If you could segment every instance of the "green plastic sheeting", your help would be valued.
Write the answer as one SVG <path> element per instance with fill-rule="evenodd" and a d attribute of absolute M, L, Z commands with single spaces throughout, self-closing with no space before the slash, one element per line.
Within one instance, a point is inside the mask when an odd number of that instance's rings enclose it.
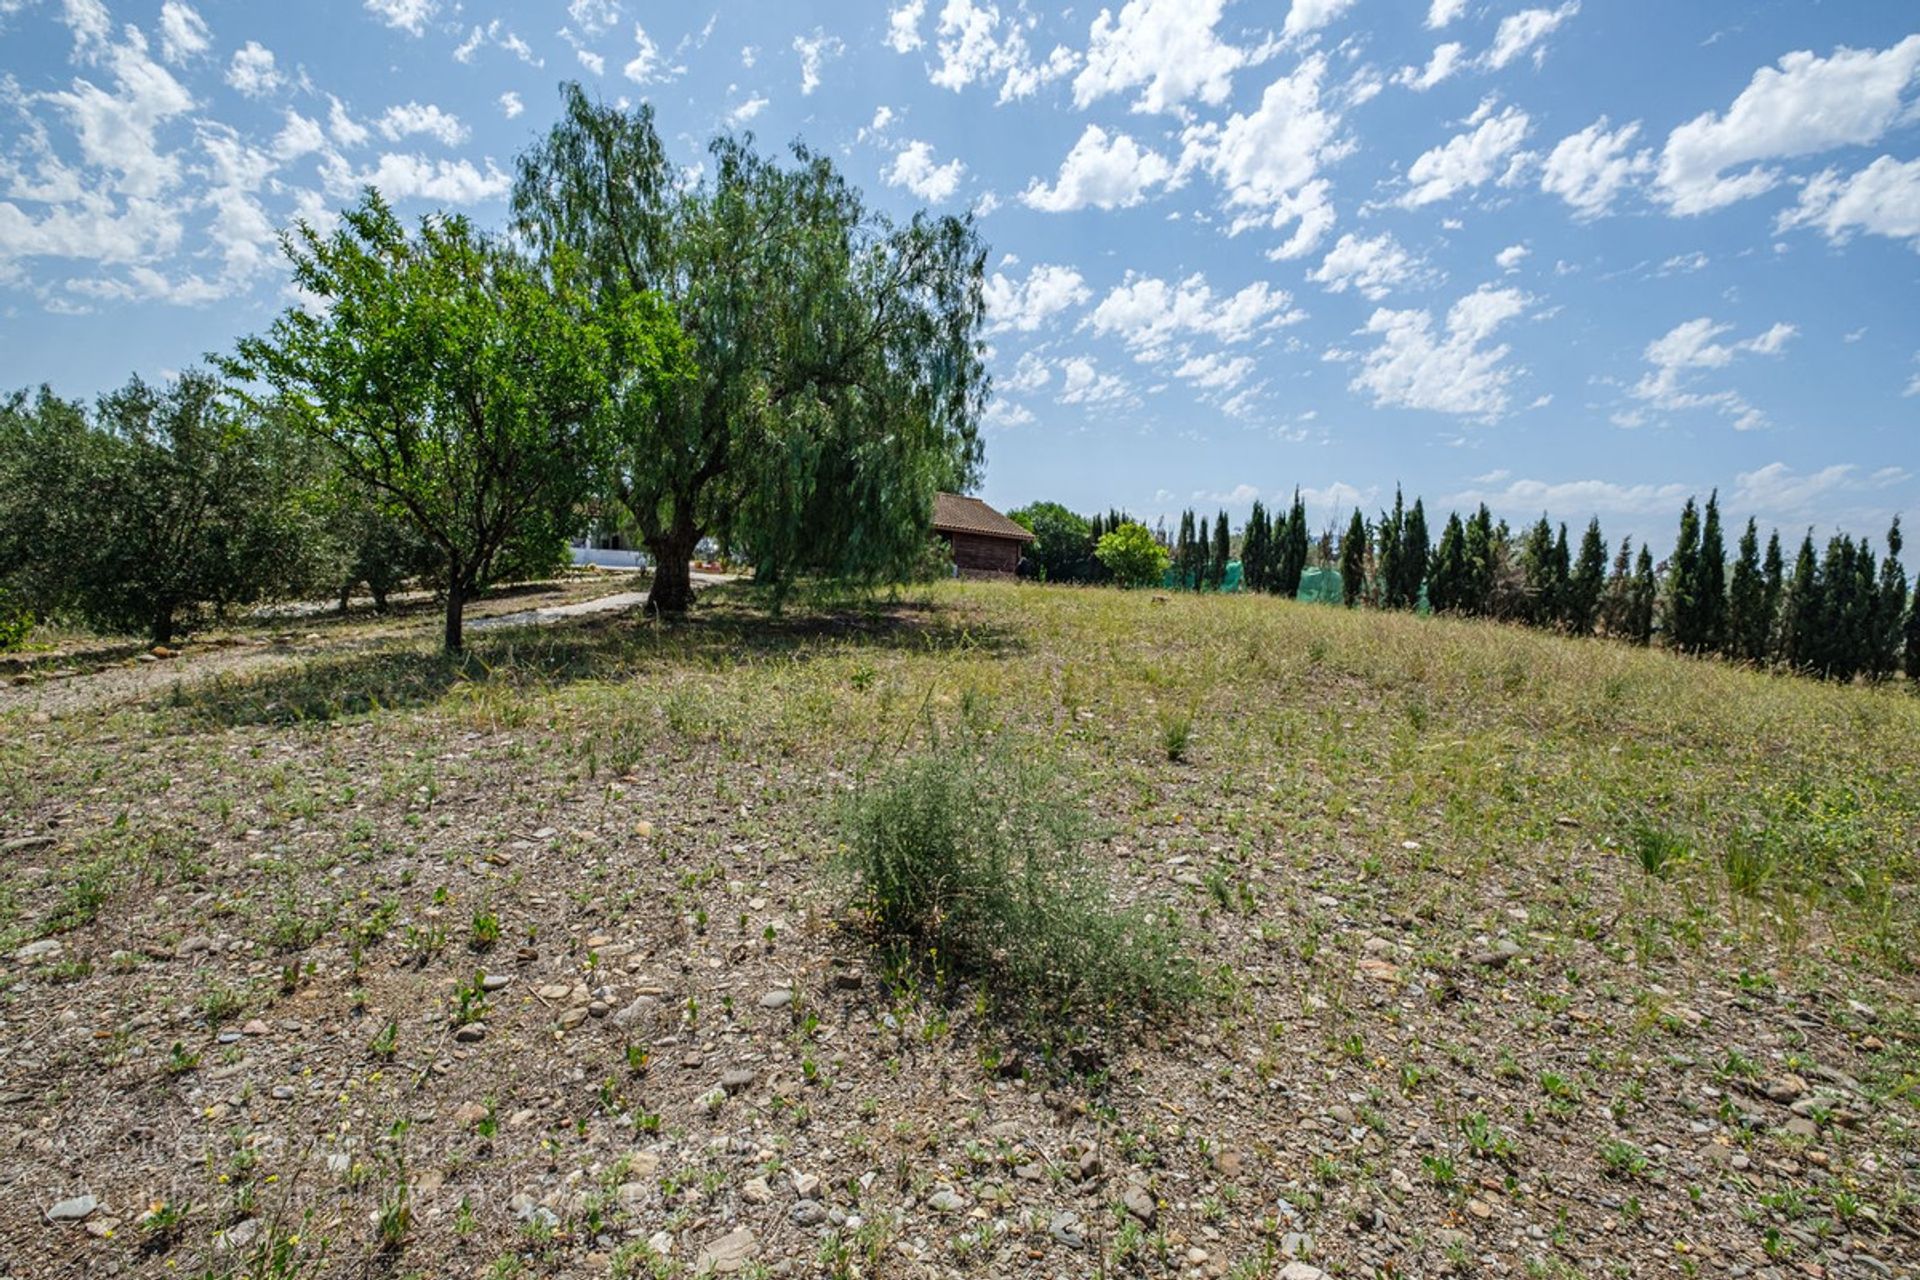
<path fill-rule="evenodd" d="M 1218 589 L 1227 592 L 1237 592 L 1242 589 L 1243 575 L 1242 563 L 1237 559 L 1228 562 L 1224 584 Z M 1189 585 L 1175 568 L 1170 568 L 1163 574 L 1163 587 L 1167 589 L 1189 590 Z"/>
<path fill-rule="evenodd" d="M 1298 600 L 1339 605 L 1344 603 L 1343 577 L 1337 570 L 1329 568 L 1308 568 L 1303 573 L 1297 595 Z"/>

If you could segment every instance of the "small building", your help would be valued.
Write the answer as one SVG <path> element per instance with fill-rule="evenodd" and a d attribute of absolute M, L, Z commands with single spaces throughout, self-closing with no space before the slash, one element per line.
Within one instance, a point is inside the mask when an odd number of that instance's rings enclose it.
<path fill-rule="evenodd" d="M 1035 540 L 1032 533 L 978 499 L 949 493 L 938 493 L 935 499 L 933 526 L 935 533 L 948 543 L 958 575 L 968 577 L 1014 577 L 1028 544 Z"/>

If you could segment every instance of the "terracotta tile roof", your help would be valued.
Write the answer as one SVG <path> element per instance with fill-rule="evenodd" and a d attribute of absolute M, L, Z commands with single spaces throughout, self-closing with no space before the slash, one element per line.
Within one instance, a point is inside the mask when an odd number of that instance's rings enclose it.
<path fill-rule="evenodd" d="M 1034 541 L 1034 535 L 978 499 L 949 493 L 937 493 L 935 501 L 933 526 L 936 531 L 948 533 L 965 533 L 1018 540 L 1024 543 Z"/>

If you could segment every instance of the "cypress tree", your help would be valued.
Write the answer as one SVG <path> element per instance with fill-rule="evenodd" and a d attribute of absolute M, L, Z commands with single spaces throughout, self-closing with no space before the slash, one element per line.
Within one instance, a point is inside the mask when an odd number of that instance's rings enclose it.
<path fill-rule="evenodd" d="M 1593 634 L 1596 624 L 1607 571 L 1606 546 L 1597 517 L 1592 517 L 1583 535 L 1578 560 L 1568 588 L 1564 624 L 1571 634 L 1583 636 Z"/>
<path fill-rule="evenodd" d="M 1478 616 L 1488 615 L 1493 611 L 1496 565 L 1496 550 L 1492 518 L 1488 508 L 1483 502 L 1466 526 L 1467 579 L 1465 592 L 1460 606 L 1465 613 Z"/>
<path fill-rule="evenodd" d="M 1762 583 L 1761 619 L 1758 625 L 1762 642 L 1761 661 L 1775 661 L 1780 659 L 1779 644 L 1784 629 L 1781 612 L 1784 589 L 1784 569 L 1782 552 L 1777 528 L 1771 532 L 1763 566 Z"/>
<path fill-rule="evenodd" d="M 1379 604 L 1385 608 L 1402 607 L 1399 591 L 1404 575 L 1402 560 L 1402 535 L 1406 516 L 1402 492 L 1397 485 L 1395 503 L 1391 513 L 1383 512 L 1376 528 L 1376 539 L 1378 546 L 1376 573 L 1378 584 Z"/>
<path fill-rule="evenodd" d="M 1400 542 L 1400 561 L 1401 582 L 1398 589 L 1402 607 L 1415 610 L 1419 606 L 1422 586 L 1428 574 L 1430 551 L 1430 538 L 1422 500 L 1417 497 L 1403 524 Z"/>
<path fill-rule="evenodd" d="M 1193 519 L 1191 509 L 1182 513 L 1172 550 L 1172 564 L 1175 574 L 1175 587 L 1187 586 L 1186 576 L 1190 569 L 1193 526 Z"/>
<path fill-rule="evenodd" d="M 1209 583 L 1214 590 L 1224 589 L 1231 553 L 1231 544 L 1228 517 L 1224 510 L 1220 510 L 1215 521 L 1211 553 L 1209 560 Z"/>
<path fill-rule="evenodd" d="M 1909 679 L 1920 680 L 1920 590 L 1916 590 L 1909 604 L 1905 626 L 1904 649 L 1904 668 Z"/>
<path fill-rule="evenodd" d="M 1548 625 L 1564 627 L 1567 619 L 1568 599 L 1571 586 L 1571 558 L 1566 526 L 1563 522 L 1559 525 L 1549 564 L 1549 610 Z"/>
<path fill-rule="evenodd" d="M 1658 587 L 1653 562 L 1649 548 L 1643 545 L 1640 549 L 1629 599 L 1627 622 L 1627 634 L 1630 642 L 1643 646 L 1651 644 Z"/>
<path fill-rule="evenodd" d="M 1554 554 L 1553 529 L 1545 513 L 1531 528 L 1522 549 L 1522 554 L 1526 608 L 1525 621 L 1536 627 L 1551 625 L 1558 604 L 1554 582 Z"/>
<path fill-rule="evenodd" d="M 1428 600 L 1430 608 L 1436 613 L 1462 612 L 1467 588 L 1467 561 L 1465 528 L 1457 512 L 1449 515 L 1434 557 L 1428 585 Z"/>
<path fill-rule="evenodd" d="M 1887 535 L 1887 552 L 1880 566 L 1879 588 L 1875 599 L 1874 618 L 1874 651 L 1871 671 L 1876 678 L 1883 679 L 1893 675 L 1901 666 L 1908 579 L 1898 557 L 1904 545 L 1898 516 L 1894 516 Z"/>
<path fill-rule="evenodd" d="M 1798 552 L 1792 577 L 1787 587 L 1782 622 L 1781 657 L 1788 666 L 1800 671 L 1812 671 L 1819 657 L 1821 616 L 1824 611 L 1823 594 L 1810 530 L 1805 536 Z"/>
<path fill-rule="evenodd" d="M 1362 597 L 1367 569 L 1368 529 L 1362 513 L 1356 508 L 1341 547 L 1340 571 L 1342 575 L 1343 603 L 1351 609 Z"/>
<path fill-rule="evenodd" d="M 1604 600 L 1600 611 L 1601 623 L 1605 633 L 1611 636 L 1626 636 L 1632 578 L 1631 536 L 1623 537 L 1613 564 L 1612 571 L 1606 586 Z"/>
<path fill-rule="evenodd" d="M 1309 535 L 1304 505 L 1297 486 L 1286 521 L 1284 540 L 1283 567 L 1278 590 L 1289 597 L 1296 597 L 1308 561 Z"/>
<path fill-rule="evenodd" d="M 1768 627 L 1764 599 L 1764 585 L 1759 556 L 1756 521 L 1750 517 L 1738 545 L 1738 553 L 1731 575 L 1728 599 L 1727 629 L 1722 648 L 1723 653 L 1733 660 L 1758 663 L 1764 660 Z"/>
<path fill-rule="evenodd" d="M 1241 557 L 1243 571 L 1242 584 L 1247 591 L 1265 590 L 1266 518 L 1264 505 L 1255 498 L 1243 534 Z"/>
<path fill-rule="evenodd" d="M 1699 646 L 1702 651 L 1713 652 L 1724 646 L 1728 611 L 1726 553 L 1715 489 L 1711 494 L 1706 505 L 1701 533 L 1699 613 L 1700 628 Z"/>
<path fill-rule="evenodd" d="M 1691 652 L 1699 648 L 1700 544 L 1699 515 L 1694 499 L 1690 497 L 1683 510 L 1675 552 L 1669 564 L 1666 588 L 1666 629 L 1669 642 L 1682 651 Z"/>

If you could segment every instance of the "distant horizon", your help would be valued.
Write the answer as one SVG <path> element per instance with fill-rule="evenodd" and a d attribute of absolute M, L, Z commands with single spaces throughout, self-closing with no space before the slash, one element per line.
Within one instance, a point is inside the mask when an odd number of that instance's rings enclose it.
<path fill-rule="evenodd" d="M 1539 516 L 1670 549 L 1682 503 L 1718 488 L 1732 538 L 1750 514 L 1796 546 L 1805 528 L 1880 542 L 1895 511 L 1920 512 L 1912 449 L 1920 405 L 1920 23 L 1890 0 L 1825 9 L 1387 0 L 1118 0 L 1065 13 L 964 0 L 729 5 L 664 13 L 612 0 L 577 0 L 541 13 L 483 0 L 376 0 L 268 10 L 213 0 L 0 0 L 0 84 L 18 125 L 0 151 L 0 391 L 40 386 L 86 401 L 137 374 L 160 379 L 261 330 L 293 299 L 274 237 L 297 216 L 323 223 L 372 182 L 410 219 L 439 207 L 502 228 L 515 155 L 553 122 L 563 79 L 609 101 L 652 102 L 674 159 L 696 172 L 713 134 L 750 129 L 766 152 L 806 139 L 888 216 L 974 211 L 986 240 L 991 399 L 981 496 L 1003 511 L 1040 499 L 1161 519 L 1287 501 L 1298 483 L 1315 530 L 1390 505 L 1396 481 L 1443 517 L 1485 503 L 1517 527 Z"/>

